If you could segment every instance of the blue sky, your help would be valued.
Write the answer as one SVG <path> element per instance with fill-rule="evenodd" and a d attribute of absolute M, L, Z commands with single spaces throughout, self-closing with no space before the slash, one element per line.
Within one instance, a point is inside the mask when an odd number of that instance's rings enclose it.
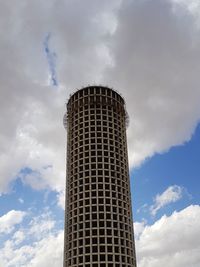
<path fill-rule="evenodd" d="M 115 89 L 124 97 L 130 121 L 127 133 L 130 168 L 136 247 L 138 267 L 158 267 L 162 266 L 177 267 L 200 267 L 200 198 L 199 194 L 200 184 L 199 178 L 200 168 L 200 125 L 200 84 L 199 80 L 200 66 L 200 3 L 196 0 L 145 0 L 141 1 L 131 0 L 92 0 L 77 0 L 21 1 L 13 0 L 0 3 L 0 84 L 0 120 L 1 124 L 0 141 L 0 267 L 54 267 L 62 266 L 63 250 L 63 239 L 66 139 L 66 132 L 63 126 L 63 116 L 66 110 L 65 104 L 70 95 L 77 89 L 93 84 L 103 84 Z"/>
<path fill-rule="evenodd" d="M 136 221 L 140 221 L 142 218 L 147 219 L 151 223 L 164 214 L 170 215 L 175 210 L 180 210 L 192 204 L 200 204 L 200 193 L 199 195 L 200 182 L 199 178 L 200 168 L 199 162 L 200 158 L 200 146 L 199 142 L 200 134 L 200 126 L 199 124 L 190 141 L 180 146 L 174 147 L 165 153 L 156 155 L 142 164 L 142 166 L 136 169 L 131 171 L 131 184 L 133 195 L 132 203 L 134 212 L 134 217 Z M 176 203 L 170 203 L 162 208 L 155 216 L 149 216 L 150 211 L 149 208 L 153 204 L 155 196 L 162 193 L 170 186 L 174 186 L 175 185 L 179 186 L 183 189 L 182 192 L 181 197 Z M 142 208 L 145 204 L 149 206 Z"/>

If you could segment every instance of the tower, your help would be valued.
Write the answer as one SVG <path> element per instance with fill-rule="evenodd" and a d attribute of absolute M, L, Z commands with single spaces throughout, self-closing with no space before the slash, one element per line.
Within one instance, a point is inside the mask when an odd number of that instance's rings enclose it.
<path fill-rule="evenodd" d="M 135 249 L 133 229 L 128 161 L 126 131 L 127 116 L 126 112 L 124 99 L 115 91 L 109 88 L 101 86 L 89 86 L 75 92 L 70 98 L 67 104 L 67 112 L 64 118 L 64 125 L 67 130 L 67 168 L 66 191 L 65 229 L 64 246 L 64 267 L 132 267 L 136 267 Z"/>

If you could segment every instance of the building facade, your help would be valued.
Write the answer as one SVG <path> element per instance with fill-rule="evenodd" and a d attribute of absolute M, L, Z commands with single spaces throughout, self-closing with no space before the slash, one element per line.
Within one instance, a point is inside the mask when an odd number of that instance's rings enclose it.
<path fill-rule="evenodd" d="M 75 92 L 70 98 L 67 104 L 67 110 L 64 120 L 64 125 L 67 130 L 67 168 L 66 191 L 65 227 L 64 248 L 64 267 L 114 267 L 136 267 L 136 263 L 131 201 L 128 161 L 126 130 L 127 117 L 124 99 L 115 91 L 109 88 L 101 86 L 89 86 Z"/>

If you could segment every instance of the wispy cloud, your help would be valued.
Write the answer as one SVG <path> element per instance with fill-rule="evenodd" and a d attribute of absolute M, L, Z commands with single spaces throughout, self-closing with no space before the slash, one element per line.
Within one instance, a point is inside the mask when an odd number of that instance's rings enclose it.
<path fill-rule="evenodd" d="M 48 33 L 45 38 L 44 43 L 44 48 L 48 63 L 49 67 L 50 75 L 51 78 L 51 82 L 53 86 L 57 86 L 58 84 L 56 72 L 56 57 L 57 57 L 56 53 L 49 48 L 49 44 L 51 37 L 51 33 Z"/>
<path fill-rule="evenodd" d="M 137 213 L 141 213 L 139 212 L 143 211 L 145 212 L 148 211 L 148 204 L 146 203 L 144 204 L 140 207 L 137 209 Z"/>
<path fill-rule="evenodd" d="M 19 198 L 18 200 L 22 205 L 24 202 L 25 201 L 21 198 Z"/>
<path fill-rule="evenodd" d="M 175 185 L 171 185 L 173 186 L 169 186 L 163 193 L 159 194 L 158 193 L 154 199 L 154 204 L 150 207 L 150 211 L 153 216 L 162 208 L 167 205 L 171 203 L 173 203 L 181 199 L 183 195 L 183 191 L 184 191 L 183 187 L 182 187 Z"/>
<path fill-rule="evenodd" d="M 0 217 L 0 233 L 8 234 L 9 233 L 13 231 L 16 225 L 21 223 L 26 214 L 27 213 L 23 211 L 11 210 L 6 214 Z"/>

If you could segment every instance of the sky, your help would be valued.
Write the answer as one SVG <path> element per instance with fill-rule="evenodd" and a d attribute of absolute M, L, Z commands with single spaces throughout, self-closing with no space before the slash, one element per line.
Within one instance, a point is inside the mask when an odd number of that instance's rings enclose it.
<path fill-rule="evenodd" d="M 63 237 L 66 135 L 62 120 L 65 112 L 65 104 L 73 92 L 84 86 L 95 84 L 109 86 L 122 94 L 125 100 L 130 122 L 127 131 L 133 214 L 138 267 L 200 267 L 200 176 L 200 104 L 200 2 L 196 0 L 90 0 L 6 1 L 0 0 L 0 190 L 0 267 L 55 267 L 62 266 L 63 256 Z"/>

